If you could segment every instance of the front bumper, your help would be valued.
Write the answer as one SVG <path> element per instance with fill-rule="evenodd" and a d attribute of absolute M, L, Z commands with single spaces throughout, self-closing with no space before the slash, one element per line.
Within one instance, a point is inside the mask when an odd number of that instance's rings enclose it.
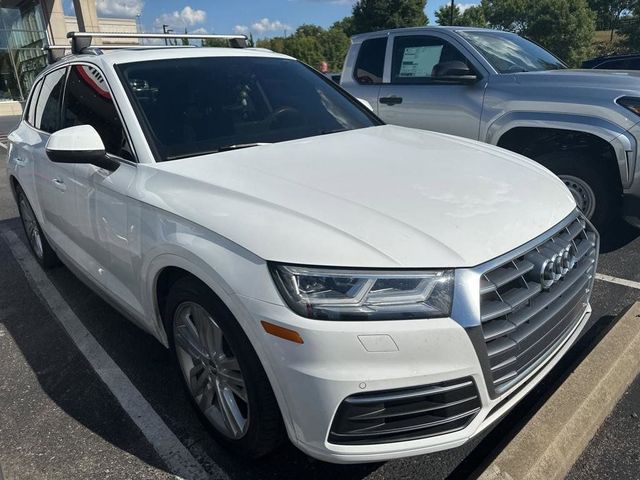
<path fill-rule="evenodd" d="M 321 321 L 300 317 L 286 306 L 243 296 L 238 297 L 252 317 L 251 326 L 266 321 L 296 331 L 305 343 L 294 343 L 258 330 L 261 358 L 274 388 L 292 442 L 311 456 L 336 463 L 371 462 L 427 453 L 459 446 L 494 422 L 531 390 L 559 360 L 575 341 L 587 322 L 592 310 L 588 303 L 597 263 L 598 237 L 592 226 L 575 211 L 559 224 L 530 242 L 502 256 L 477 267 L 456 270 L 451 318 L 378 321 Z M 554 265 L 554 282 L 543 286 L 535 263 L 542 257 Z M 562 252 L 572 255 L 573 263 L 564 270 Z M 442 390 L 452 388 L 458 392 L 441 395 Z M 370 422 L 371 416 L 381 421 Z"/>
<path fill-rule="evenodd" d="M 265 334 L 263 344 L 272 370 L 271 381 L 276 382 L 281 395 L 280 404 L 291 441 L 304 452 L 320 460 L 336 463 L 364 463 L 424 454 L 457 447 L 484 430 L 522 399 L 555 365 L 576 340 L 590 317 L 591 309 L 587 304 L 572 332 L 554 350 L 545 362 L 523 378 L 505 394 L 491 399 L 476 352 L 466 330 L 451 318 L 411 321 L 366 322 L 320 322 L 304 319 L 293 314 L 285 307 L 247 298 L 241 298 L 255 317 L 293 329 L 300 333 L 305 343 L 300 345 Z M 341 445 L 329 441 L 331 425 L 340 406 L 345 398 L 365 392 L 385 391 L 440 383 L 470 377 L 477 387 L 481 408 L 464 428 L 448 433 L 413 440 L 353 445 Z"/>

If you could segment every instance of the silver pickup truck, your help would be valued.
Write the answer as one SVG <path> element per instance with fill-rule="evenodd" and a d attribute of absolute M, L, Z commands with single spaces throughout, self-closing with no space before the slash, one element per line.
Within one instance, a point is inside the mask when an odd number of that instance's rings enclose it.
<path fill-rule="evenodd" d="M 559 59 L 538 45 L 511 33 L 463 27 L 422 27 L 382 31 L 354 36 L 340 80 L 341 85 L 356 97 L 369 102 L 376 114 L 388 123 L 452 134 L 494 144 L 529 157 L 546 166 L 564 180 L 583 212 L 600 228 L 622 213 L 629 222 L 640 227 L 640 72 L 570 69 Z"/>

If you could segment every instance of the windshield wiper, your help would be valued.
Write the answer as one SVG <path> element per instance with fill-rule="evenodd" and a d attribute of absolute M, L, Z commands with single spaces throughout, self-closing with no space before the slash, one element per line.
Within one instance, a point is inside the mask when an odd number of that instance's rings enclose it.
<path fill-rule="evenodd" d="M 221 152 L 240 149 L 253 147 L 258 146 L 270 145 L 272 143 L 264 142 L 254 142 L 256 143 L 235 144 L 222 146 L 213 152 L 211 153 L 217 152 Z"/>
<path fill-rule="evenodd" d="M 167 155 L 166 160 L 174 160 L 205 155 L 213 154 L 221 152 L 234 150 L 251 147 L 267 145 L 271 145 L 271 143 L 265 142 L 257 142 L 253 143 L 239 144 L 228 145 L 222 146 L 216 149 L 209 150 L 196 152 L 192 152 L 180 155 L 168 156 Z"/>
<path fill-rule="evenodd" d="M 349 130 L 346 128 L 339 128 L 335 129 L 321 130 L 319 133 L 319 135 L 324 135 L 342 132 Z"/>

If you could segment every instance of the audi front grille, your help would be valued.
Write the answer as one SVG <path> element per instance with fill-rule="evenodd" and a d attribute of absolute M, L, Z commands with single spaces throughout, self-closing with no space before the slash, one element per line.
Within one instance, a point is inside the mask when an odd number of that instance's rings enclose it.
<path fill-rule="evenodd" d="M 540 363 L 573 332 L 583 315 L 587 305 L 595 274 L 599 242 L 597 232 L 576 212 L 557 230 L 531 249 L 483 273 L 480 280 L 480 305 L 481 325 L 488 361 L 487 383 L 494 388 L 493 396 L 504 393 Z"/>

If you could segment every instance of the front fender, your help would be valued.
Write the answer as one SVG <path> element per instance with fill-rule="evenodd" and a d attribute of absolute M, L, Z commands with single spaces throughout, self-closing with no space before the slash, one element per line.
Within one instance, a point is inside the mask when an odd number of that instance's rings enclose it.
<path fill-rule="evenodd" d="M 623 187 L 628 187 L 632 182 L 636 167 L 637 147 L 636 139 L 625 129 L 609 121 L 604 119 L 572 114 L 562 114 L 550 112 L 511 112 L 503 115 L 493 121 L 486 127 L 485 142 L 497 145 L 503 135 L 514 128 L 523 127 L 556 129 L 581 132 L 594 135 L 609 143 L 614 149 Z"/>

